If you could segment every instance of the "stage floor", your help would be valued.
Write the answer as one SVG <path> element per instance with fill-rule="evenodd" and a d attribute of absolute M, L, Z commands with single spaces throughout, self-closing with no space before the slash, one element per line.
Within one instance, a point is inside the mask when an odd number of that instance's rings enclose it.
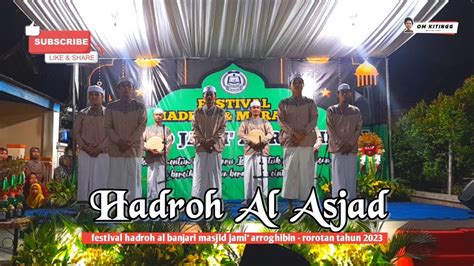
<path fill-rule="evenodd" d="M 402 221 L 411 220 L 459 220 L 474 219 L 474 211 L 467 209 L 457 208 L 439 205 L 421 203 L 405 202 L 395 202 L 391 203 L 388 203 L 388 209 L 390 213 L 389 220 L 404 220 Z"/>

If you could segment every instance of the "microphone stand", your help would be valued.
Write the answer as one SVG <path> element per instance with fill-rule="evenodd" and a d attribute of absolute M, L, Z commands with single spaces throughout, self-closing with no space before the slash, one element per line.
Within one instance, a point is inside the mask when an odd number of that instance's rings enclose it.
<path fill-rule="evenodd" d="M 330 155 L 328 153 L 329 146 L 328 148 L 329 144 L 327 144 L 326 147 L 325 152 L 322 158 L 329 158 L 326 156 Z M 315 179 L 319 179 L 321 176 L 321 172 L 322 171 L 318 172 L 316 177 L 315 178 Z M 318 158 L 315 158 L 316 162 L 316 171 L 317 169 L 318 163 L 318 159 L 320 158 L 316 157 Z M 321 145 L 320 149 L 322 147 Z M 317 157 L 318 155 L 318 154 L 316 155 Z M 317 152 L 319 153 L 319 151 Z"/>
<path fill-rule="evenodd" d="M 167 179 L 167 139 L 165 127 L 164 123 L 162 124 L 163 128 L 163 135 L 164 137 L 163 142 L 164 146 L 163 150 L 164 156 L 164 164 L 165 173 L 164 171 L 165 183 Z"/>
<path fill-rule="evenodd" d="M 260 170 L 260 176 L 262 177 L 264 176 L 264 172 L 263 165 L 264 165 L 263 160 L 263 147 L 262 147 L 259 152 L 260 154 L 260 161 L 259 163 L 261 172 Z M 263 183 L 263 179 L 261 179 L 261 184 L 262 192 L 264 188 Z M 259 136 L 259 145 L 262 146 L 261 136 Z"/>
<path fill-rule="evenodd" d="M 165 126 L 166 125 L 162 124 L 163 132 L 163 142 L 162 142 L 164 145 L 163 149 L 164 163 L 164 181 L 157 182 L 159 183 L 157 184 L 165 183 L 165 189 L 166 187 L 166 182 L 168 181 L 167 176 L 167 138 L 166 133 Z"/>
<path fill-rule="evenodd" d="M 263 158 L 263 148 L 259 150 L 258 153 L 260 156 L 260 163 L 259 161 L 260 169 L 260 176 L 253 176 L 253 178 L 256 178 L 261 179 L 261 189 L 262 193 L 264 193 L 264 189 L 263 180 L 265 178 L 269 178 L 268 176 L 264 176 L 264 172 L 263 165 L 264 165 Z M 261 136 L 259 136 L 259 145 L 262 146 L 262 143 Z"/>
<path fill-rule="evenodd" d="M 315 176 L 317 186 L 320 187 L 325 180 L 323 180 L 321 171 L 319 171 L 318 173 L 317 171 L 317 176 Z M 323 156 L 324 159 L 329 158 L 330 158 L 328 150 L 329 150 L 329 136 L 328 138 L 328 142 L 326 143 L 326 147 L 325 152 Z M 329 177 L 330 175 L 332 180 L 332 174 L 331 167 L 329 167 Z M 318 169 L 318 160 L 316 160 L 316 172 Z M 322 145 L 321 146 L 322 148 Z"/>

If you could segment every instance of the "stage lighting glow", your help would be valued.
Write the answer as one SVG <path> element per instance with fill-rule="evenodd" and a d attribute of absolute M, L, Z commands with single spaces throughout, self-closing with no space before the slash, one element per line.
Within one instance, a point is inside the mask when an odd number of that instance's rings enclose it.
<path fill-rule="evenodd" d="M 138 66 L 142 67 L 147 68 L 155 67 L 159 65 L 160 61 L 159 59 L 149 58 L 150 59 L 144 58 L 139 58 L 135 60 L 135 62 Z"/>
<path fill-rule="evenodd" d="M 151 105 L 152 98 L 152 94 L 154 89 L 154 85 L 153 78 L 152 68 L 142 68 L 140 72 L 140 87 L 139 89 L 135 91 L 135 93 L 137 97 L 143 97 L 143 101 L 147 104 Z"/>
<path fill-rule="evenodd" d="M 307 62 L 314 64 L 324 64 L 328 62 L 329 61 L 329 57 L 310 57 L 306 58 Z"/>
<path fill-rule="evenodd" d="M 311 99 L 313 98 L 315 89 L 316 89 L 317 82 L 313 75 L 313 73 L 304 73 L 303 72 L 302 77 L 304 81 L 304 85 L 302 93 L 302 95 Z"/>
<path fill-rule="evenodd" d="M 345 46 L 354 48 L 360 45 L 369 38 L 372 33 L 375 32 L 382 22 L 386 19 L 386 15 L 398 5 L 400 1 L 394 0 L 381 1 L 375 0 L 363 0 L 359 1 L 347 0 L 338 1 L 328 21 L 327 26 L 324 30 L 324 34 L 342 42 Z"/>
<path fill-rule="evenodd" d="M 128 1 L 122 0 L 105 0 L 101 1 L 75 1 L 74 4 L 85 25 L 91 32 L 92 37 L 97 36 L 107 49 L 114 51 L 105 51 L 105 53 L 111 52 L 120 54 L 123 58 L 131 57 L 128 53 L 129 47 L 133 45 L 132 40 L 137 39 L 142 39 L 146 34 L 145 30 L 146 28 L 143 12 L 134 12 L 141 7 L 141 2 Z M 92 44 L 96 43 L 92 39 Z"/>

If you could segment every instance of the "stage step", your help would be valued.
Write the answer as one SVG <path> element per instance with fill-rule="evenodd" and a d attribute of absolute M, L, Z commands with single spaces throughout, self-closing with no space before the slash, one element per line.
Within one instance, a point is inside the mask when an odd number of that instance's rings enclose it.
<path fill-rule="evenodd" d="M 429 258 L 424 261 L 418 262 L 420 261 L 415 261 L 414 265 L 419 266 L 445 266 L 449 265 L 458 266 L 470 266 L 474 265 L 474 255 L 433 255 L 433 256 Z"/>
<path fill-rule="evenodd" d="M 467 265 L 471 266 L 474 265 L 474 227 L 469 229 L 445 230 L 422 230 L 425 232 L 432 235 L 437 241 L 436 246 L 432 253 L 432 256 L 421 262 L 415 260 L 415 265 L 427 266 L 430 265 L 453 265 L 460 266 Z M 399 230 L 400 233 L 403 230 Z"/>
<path fill-rule="evenodd" d="M 460 254 L 458 255 L 467 254 L 474 254 L 474 230 L 470 229 L 458 229 L 460 230 L 444 231 L 429 231 L 437 240 L 437 245 L 435 249 L 433 254 L 440 254 L 453 255 Z"/>

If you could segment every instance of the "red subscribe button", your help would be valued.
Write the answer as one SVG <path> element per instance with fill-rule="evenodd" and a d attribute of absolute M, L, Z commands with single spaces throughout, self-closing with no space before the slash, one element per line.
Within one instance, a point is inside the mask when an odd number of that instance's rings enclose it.
<path fill-rule="evenodd" d="M 40 36 L 29 36 L 29 53 L 32 54 L 63 53 L 90 53 L 90 31 L 41 31 Z"/>

